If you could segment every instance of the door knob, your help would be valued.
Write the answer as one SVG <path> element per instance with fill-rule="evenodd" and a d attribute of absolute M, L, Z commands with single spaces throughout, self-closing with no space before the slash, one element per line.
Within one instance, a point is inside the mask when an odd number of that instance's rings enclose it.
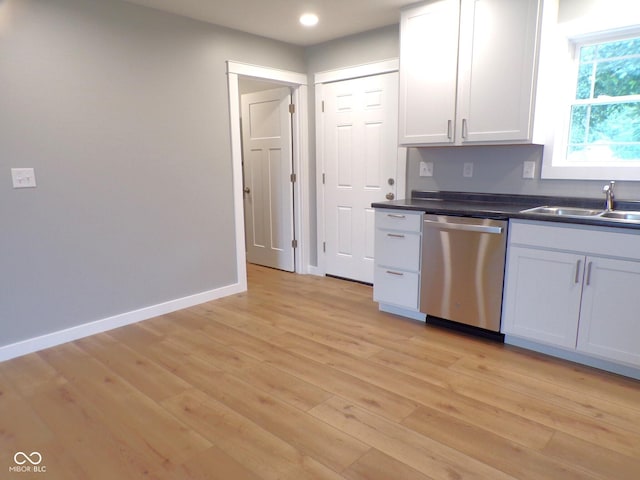
<path fill-rule="evenodd" d="M 244 187 L 243 191 L 245 192 L 243 193 L 249 194 L 250 192 L 250 188 L 248 187 Z"/>
<path fill-rule="evenodd" d="M 386 194 L 386 199 L 388 200 L 392 200 L 396 197 L 395 196 L 392 192 Z"/>

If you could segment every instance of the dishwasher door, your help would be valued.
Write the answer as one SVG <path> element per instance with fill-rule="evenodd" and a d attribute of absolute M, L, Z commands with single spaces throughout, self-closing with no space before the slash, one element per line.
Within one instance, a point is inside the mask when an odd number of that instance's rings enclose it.
<path fill-rule="evenodd" d="M 424 215 L 420 301 L 420 311 L 432 316 L 489 330 L 496 332 L 500 332 L 500 325 L 506 246 L 507 222 L 499 220 L 435 215 Z"/>

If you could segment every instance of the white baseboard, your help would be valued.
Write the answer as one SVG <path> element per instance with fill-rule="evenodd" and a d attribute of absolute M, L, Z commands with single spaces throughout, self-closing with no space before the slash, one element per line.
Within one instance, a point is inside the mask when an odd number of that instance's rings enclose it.
<path fill-rule="evenodd" d="M 321 276 L 325 276 L 325 273 L 317 266 L 308 265 L 308 271 L 307 273 L 311 275 Z"/>
<path fill-rule="evenodd" d="M 241 283 L 231 285 L 181 298 L 129 312 L 87 323 L 4 346 L 0 346 L 0 362 L 31 353 L 85 337 L 141 321 L 234 294 L 246 291 L 246 286 Z"/>
<path fill-rule="evenodd" d="M 379 303 L 379 310 L 384 312 L 406 317 L 424 322 L 426 322 L 426 314 L 421 312 L 404 308 L 399 307 L 392 305 L 381 303 Z"/>

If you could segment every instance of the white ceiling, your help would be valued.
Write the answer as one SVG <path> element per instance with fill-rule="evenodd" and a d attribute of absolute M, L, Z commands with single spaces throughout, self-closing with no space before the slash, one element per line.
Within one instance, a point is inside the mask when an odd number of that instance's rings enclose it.
<path fill-rule="evenodd" d="M 413 3 L 416 0 L 127 0 L 127 1 L 184 16 L 301 46 L 312 45 L 348 35 L 398 23 L 400 7 Z M 301 14 L 309 11 L 316 13 L 320 18 L 320 22 L 313 28 L 302 27 L 297 20 Z"/>

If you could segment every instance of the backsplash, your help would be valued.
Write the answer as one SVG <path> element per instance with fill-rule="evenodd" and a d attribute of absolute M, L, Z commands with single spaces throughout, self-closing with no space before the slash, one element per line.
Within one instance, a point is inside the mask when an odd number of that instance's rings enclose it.
<path fill-rule="evenodd" d="M 407 197 L 414 190 L 466 191 L 471 192 L 517 194 L 546 195 L 577 197 L 604 198 L 602 188 L 608 180 L 571 180 L 541 179 L 540 175 L 543 147 L 539 145 L 506 145 L 501 146 L 430 147 L 426 148 L 409 148 L 407 163 Z M 616 181 L 616 198 L 627 200 L 640 200 L 640 182 L 626 181 Z M 419 177 L 419 161 L 433 162 L 433 177 Z M 523 179 L 523 166 L 525 161 L 535 161 L 535 179 Z M 463 176 L 464 163 L 473 163 L 473 175 L 470 179 Z"/>

